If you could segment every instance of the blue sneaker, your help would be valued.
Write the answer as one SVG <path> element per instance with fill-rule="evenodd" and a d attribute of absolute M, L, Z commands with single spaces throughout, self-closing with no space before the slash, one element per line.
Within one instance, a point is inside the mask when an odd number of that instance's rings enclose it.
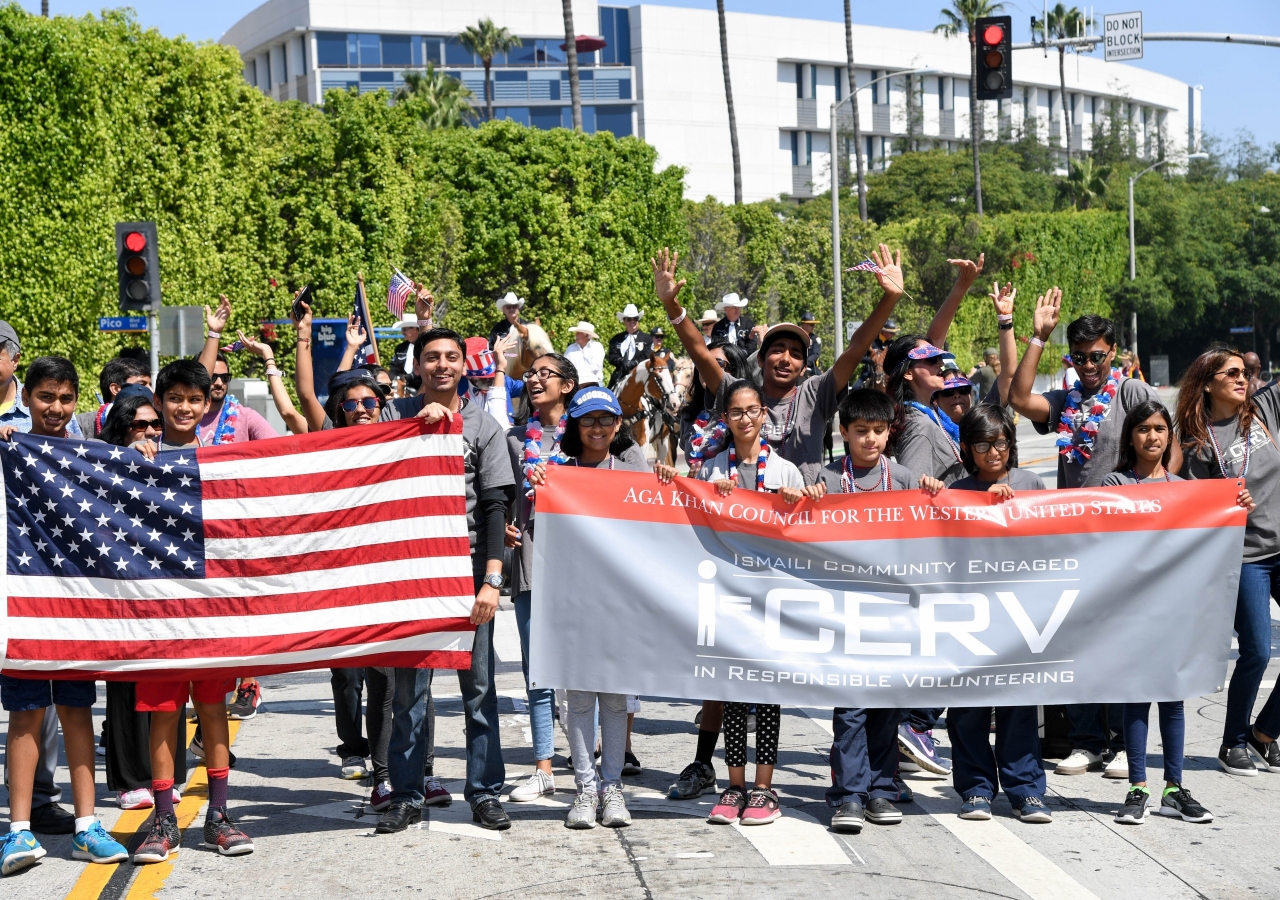
<path fill-rule="evenodd" d="M 935 743 L 931 732 L 917 732 L 906 722 L 899 724 L 897 736 L 899 749 L 903 755 L 926 771 L 940 775 L 947 775 L 951 773 L 950 761 L 937 755 Z"/>
<path fill-rule="evenodd" d="M 4 835 L 3 841 L 0 845 L 0 875 L 9 875 L 33 864 L 46 855 L 46 851 L 28 829 L 18 832 L 10 832 Z"/>
<path fill-rule="evenodd" d="M 126 861 L 129 855 L 127 849 L 108 834 L 99 822 L 95 821 L 90 827 L 74 836 L 72 858 L 99 864 L 108 864 Z"/>
<path fill-rule="evenodd" d="M 985 821 L 992 819 L 990 800 L 987 796 L 975 795 L 964 798 L 959 814 L 960 819 Z"/>

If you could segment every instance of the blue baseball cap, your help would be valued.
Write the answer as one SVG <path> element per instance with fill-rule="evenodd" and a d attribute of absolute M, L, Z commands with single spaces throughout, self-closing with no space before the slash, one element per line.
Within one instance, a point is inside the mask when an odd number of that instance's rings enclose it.
<path fill-rule="evenodd" d="M 140 396 L 145 397 L 147 401 L 153 402 L 153 393 L 150 388 L 142 384 L 132 383 L 122 386 L 114 399 L 118 402 L 132 396 Z"/>
<path fill-rule="evenodd" d="M 619 402 L 613 392 L 605 388 L 597 386 L 579 391 L 572 400 L 568 412 L 568 417 L 577 419 L 594 412 L 606 412 L 621 416 L 622 412 Z"/>

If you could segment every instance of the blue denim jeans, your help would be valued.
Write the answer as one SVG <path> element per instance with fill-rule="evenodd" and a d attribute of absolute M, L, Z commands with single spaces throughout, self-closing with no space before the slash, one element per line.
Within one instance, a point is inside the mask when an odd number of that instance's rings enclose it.
<path fill-rule="evenodd" d="M 1107 750 L 1118 752 L 1124 749 L 1123 722 L 1124 704 L 1067 704 L 1065 709 L 1070 725 L 1069 741 L 1074 749 L 1080 749 L 1100 755 Z"/>
<path fill-rule="evenodd" d="M 1167 782 L 1181 785 L 1184 760 L 1185 728 L 1184 701 L 1159 702 L 1159 721 L 1163 747 L 1164 767 L 1164 777 Z M 1150 703 L 1128 703 L 1124 709 L 1124 725 L 1130 784 L 1147 782 L 1146 757 Z"/>
<path fill-rule="evenodd" d="M 1045 771 L 1041 760 L 1036 707 L 1032 706 L 995 707 L 996 733 L 994 752 L 990 740 L 991 707 L 949 708 L 948 713 L 948 733 L 952 746 L 953 782 L 956 792 L 965 798 L 978 794 L 992 800 L 1002 787 L 1016 809 L 1030 796 L 1043 797 L 1046 789 Z"/>
<path fill-rule="evenodd" d="M 865 808 L 870 798 L 898 799 L 898 790 L 894 782 L 898 764 L 897 729 L 903 714 L 900 709 L 836 708 L 833 712 L 833 740 L 830 756 L 833 783 L 824 796 L 829 807 L 838 808 L 848 801 L 857 801 Z"/>
<path fill-rule="evenodd" d="M 505 782 L 505 771 L 500 744 L 498 710 L 494 673 L 493 625 L 492 621 L 477 627 L 472 650 L 472 668 L 457 671 L 464 708 L 467 754 L 465 798 L 472 808 L 484 799 L 498 799 Z M 434 669 L 396 669 L 393 699 L 393 724 L 388 760 L 394 800 L 406 800 L 420 807 L 424 798 L 422 791 L 427 742 L 424 725 Z"/>
<path fill-rule="evenodd" d="M 549 688 L 529 688 L 529 645 L 531 602 L 531 591 L 517 592 L 514 601 L 515 613 L 522 653 L 522 668 L 524 675 L 535 759 L 539 761 L 552 759 L 554 753 L 554 727 L 553 722 L 554 690 Z"/>
<path fill-rule="evenodd" d="M 1223 745 L 1229 748 L 1245 746 L 1250 717 L 1262 678 L 1271 656 L 1271 623 L 1269 606 L 1271 595 L 1280 596 L 1280 555 L 1256 562 L 1242 563 L 1234 625 L 1238 637 L 1239 655 L 1229 684 L 1223 738 Z M 1271 737 L 1280 736 L 1280 697 L 1274 689 L 1255 723 L 1259 731 Z"/>

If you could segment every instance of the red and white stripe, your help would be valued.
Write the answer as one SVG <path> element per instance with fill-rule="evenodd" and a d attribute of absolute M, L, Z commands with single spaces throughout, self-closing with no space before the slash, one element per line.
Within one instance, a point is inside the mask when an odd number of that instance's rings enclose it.
<path fill-rule="evenodd" d="M 340 665 L 469 667 L 474 626 L 468 623 L 474 595 L 465 506 L 461 418 L 431 426 L 416 419 L 196 450 L 202 489 L 206 577 L 119 581 L 93 577 L 8 576 L 8 614 L 0 621 L 4 670 L 14 673 L 40 671 L 55 677 L 202 678 L 222 674 L 257 674 Z"/>

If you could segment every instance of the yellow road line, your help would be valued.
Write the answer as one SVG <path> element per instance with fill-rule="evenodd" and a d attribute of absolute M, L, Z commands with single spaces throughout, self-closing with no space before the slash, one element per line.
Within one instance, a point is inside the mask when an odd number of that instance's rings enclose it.
<path fill-rule="evenodd" d="M 206 768 L 202 764 L 192 772 L 176 810 L 180 830 L 186 830 L 208 797 L 208 784 Z M 97 900 L 120 865 L 132 865 L 131 862 L 103 865 L 87 865 L 79 878 L 64 900 Z M 172 871 L 172 863 L 167 862 L 140 867 L 138 874 L 126 898 L 151 898 Z M 124 811 L 110 831 L 111 835 L 126 847 L 135 835 L 151 818 L 152 809 Z M 235 719 L 228 722 L 230 743 L 234 743 L 241 723 Z M 195 723 L 187 723 L 187 746 L 189 746 L 197 727 Z M 147 888 L 139 893 L 139 885 L 145 882 Z"/>

